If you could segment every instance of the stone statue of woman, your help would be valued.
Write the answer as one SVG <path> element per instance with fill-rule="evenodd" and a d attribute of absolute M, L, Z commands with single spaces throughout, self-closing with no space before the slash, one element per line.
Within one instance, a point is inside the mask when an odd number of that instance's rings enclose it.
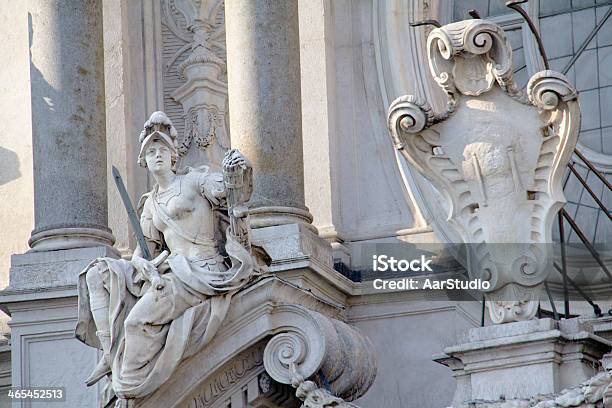
<path fill-rule="evenodd" d="M 79 276 L 79 317 L 75 336 L 85 343 L 102 350 L 104 355 L 86 382 L 90 386 L 107 376 L 110 380 L 103 398 L 107 403 L 116 396 L 122 401 L 143 397 L 153 392 L 168 379 L 179 363 L 199 350 L 212 338 L 223 321 L 228 309 L 231 296 L 262 271 L 251 255 L 247 208 L 243 205 L 250 198 L 252 182 L 250 165 L 238 151 L 230 150 L 222 161 L 223 174 L 213 173 L 206 167 L 188 170 L 182 175 L 175 171 L 177 156 L 176 130 L 164 112 L 154 112 L 146 123 L 140 137 L 139 164 L 148 168 L 155 182 L 153 190 L 145 194 L 140 201 L 140 222 L 152 260 L 144 259 L 142 248 L 136 247 L 131 260 L 100 258 L 92 262 Z M 231 260 L 229 268 L 219 250 L 214 211 L 229 207 L 229 226 L 226 235 L 225 251 Z"/>

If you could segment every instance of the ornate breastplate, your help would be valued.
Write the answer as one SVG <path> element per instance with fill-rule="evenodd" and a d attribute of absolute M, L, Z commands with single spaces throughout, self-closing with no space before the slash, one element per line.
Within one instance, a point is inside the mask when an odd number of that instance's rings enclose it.
<path fill-rule="evenodd" d="M 183 191 L 182 184 L 183 179 L 176 179 L 169 189 L 161 192 L 156 190 L 154 194 L 154 199 L 158 205 L 162 207 L 170 218 L 177 220 L 183 219 L 194 210 L 194 204 L 186 195 Z"/>
<path fill-rule="evenodd" d="M 203 223 L 207 223 L 205 214 L 196 216 L 189 218 L 188 216 L 193 213 L 196 205 L 193 201 L 199 198 L 195 197 L 191 200 L 188 193 L 183 187 L 183 178 L 178 178 L 169 189 L 161 192 L 156 188 L 153 194 L 154 210 L 154 221 L 157 227 L 161 230 L 169 228 L 177 235 L 186 240 L 198 245 L 211 246 L 215 246 L 212 235 L 207 230 Z M 211 225 L 212 221 L 213 213 L 209 214 Z"/>
<path fill-rule="evenodd" d="M 180 181 L 178 189 L 174 185 L 170 188 L 166 190 L 161 192 L 157 191 L 154 194 L 154 198 L 158 204 L 163 205 L 167 207 L 169 202 L 172 198 L 180 195 Z"/>

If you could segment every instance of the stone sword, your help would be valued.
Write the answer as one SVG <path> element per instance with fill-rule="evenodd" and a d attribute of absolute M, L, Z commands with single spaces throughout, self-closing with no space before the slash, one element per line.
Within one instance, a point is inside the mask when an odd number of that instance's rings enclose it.
<path fill-rule="evenodd" d="M 115 182 L 123 203 L 126 209 L 130 223 L 135 233 L 138 243 L 146 260 L 151 260 L 151 255 L 148 247 L 137 215 L 135 211 L 118 169 L 114 166 L 112 166 L 112 172 Z"/>

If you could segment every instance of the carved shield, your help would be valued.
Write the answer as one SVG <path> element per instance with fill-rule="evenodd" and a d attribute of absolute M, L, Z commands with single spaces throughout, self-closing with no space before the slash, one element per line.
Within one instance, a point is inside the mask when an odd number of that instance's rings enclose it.
<path fill-rule="evenodd" d="M 512 50 L 503 30 L 495 24 L 483 20 L 475 19 L 450 24 L 433 30 L 428 37 L 428 55 L 431 74 L 447 96 L 447 110 L 436 114 L 426 102 L 410 95 L 397 98 L 389 107 L 388 124 L 393 143 L 407 161 L 429 180 L 451 203 L 447 221 L 469 247 L 468 268 L 471 277 L 489 280 L 488 305 L 493 322 L 530 319 L 535 315 L 540 287 L 551 268 L 552 221 L 564 202 L 562 176 L 575 146 L 580 125 L 580 112 L 576 90 L 562 74 L 548 70 L 537 73 L 530 80 L 525 90 L 518 89 L 513 79 Z"/>

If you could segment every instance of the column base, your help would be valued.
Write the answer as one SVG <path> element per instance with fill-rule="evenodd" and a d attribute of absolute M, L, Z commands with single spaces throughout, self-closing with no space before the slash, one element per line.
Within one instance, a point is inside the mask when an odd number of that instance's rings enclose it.
<path fill-rule="evenodd" d="M 295 285 L 303 290 L 314 294 L 321 299 L 330 304 L 346 307 L 349 294 L 354 290 L 354 283 L 334 269 L 331 245 L 304 225 L 300 223 L 289 224 L 256 229 L 252 231 L 252 244 L 264 247 L 271 259 L 270 271 L 277 278 Z"/>
<path fill-rule="evenodd" d="M 85 387 L 84 380 L 96 365 L 100 357 L 98 350 L 87 346 L 76 339 L 74 333 L 77 320 L 77 282 L 79 274 L 90 262 L 99 257 L 118 257 L 117 251 L 109 245 L 85 248 L 40 252 L 36 251 L 13 255 L 11 261 L 9 286 L 0 293 L 0 309 L 11 317 L 11 331 L 12 387 L 21 387 L 41 384 L 46 385 L 55 384 L 64 386 L 66 398 L 65 406 L 100 406 L 98 387 Z M 2 357 L 0 353 L 0 370 L 2 367 Z"/>
<path fill-rule="evenodd" d="M 591 326 L 577 319 L 557 321 L 548 318 L 469 329 L 466 343 L 446 348 L 443 354 L 435 356 L 433 360 L 450 367 L 457 382 L 457 388 L 453 401 L 453 406 L 460 406 L 475 401 L 494 401 L 514 399 L 527 399 L 536 395 L 554 394 L 587 380 L 597 373 L 602 356 L 610 350 L 611 342 L 593 334 Z"/>
<path fill-rule="evenodd" d="M 317 234 L 317 229 L 313 224 L 312 226 L 313 217 L 308 210 L 294 207 L 276 206 L 267 206 L 263 207 L 258 207 L 250 209 L 250 219 L 251 227 L 255 229 L 281 225 L 298 223 L 303 225 Z"/>
<path fill-rule="evenodd" d="M 112 246 L 99 246 L 74 249 L 50 251 L 31 251 L 24 254 L 16 254 L 11 256 L 11 266 L 9 274 L 9 285 L 3 292 L 17 293 L 35 290 L 52 290 L 56 288 L 76 287 L 78 275 L 90 262 L 99 257 L 108 257 L 119 258 L 120 254 Z"/>
<path fill-rule="evenodd" d="M 303 223 L 290 223 L 292 224 L 279 225 L 267 227 L 262 227 L 253 231 L 252 236 L 253 243 L 261 246 L 266 249 L 272 260 L 271 271 L 277 272 L 282 270 L 286 270 L 303 267 L 305 261 L 313 263 L 328 268 L 333 269 L 332 249 L 330 244 L 320 237 Z"/>
<path fill-rule="evenodd" d="M 63 226 L 41 230 L 34 230 L 28 242 L 32 252 L 53 251 L 92 247 L 103 246 L 113 247 L 115 240 L 110 229 L 99 226 L 88 226 Z"/>

